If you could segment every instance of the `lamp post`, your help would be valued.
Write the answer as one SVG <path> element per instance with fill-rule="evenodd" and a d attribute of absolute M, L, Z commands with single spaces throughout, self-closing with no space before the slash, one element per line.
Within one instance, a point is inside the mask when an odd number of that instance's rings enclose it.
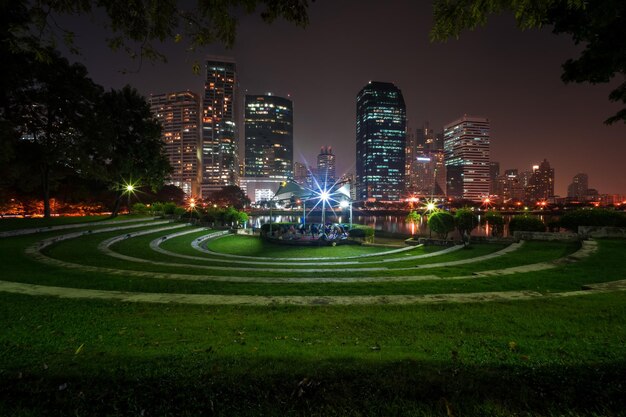
<path fill-rule="evenodd" d="M 349 202 L 345 200 L 342 200 L 340 203 L 340 207 L 345 208 L 349 207 L 349 219 L 350 229 L 352 229 L 352 201 Z"/>
<path fill-rule="evenodd" d="M 329 198 L 329 194 L 325 189 L 320 195 L 321 201 L 322 199 L 322 226 L 325 226 L 325 207 L 326 203 Z"/>

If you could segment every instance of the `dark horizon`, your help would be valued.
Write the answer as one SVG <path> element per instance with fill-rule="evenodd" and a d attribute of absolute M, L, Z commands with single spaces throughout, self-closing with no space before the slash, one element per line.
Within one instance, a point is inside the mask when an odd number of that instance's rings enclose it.
<path fill-rule="evenodd" d="M 169 63 L 145 63 L 138 73 L 123 74 L 119 71 L 136 65 L 122 53 L 111 52 L 104 43 L 105 32 L 87 19 L 76 21 L 64 19 L 76 32 L 82 55 L 69 57 L 85 64 L 93 79 L 107 88 L 118 88 L 129 83 L 145 95 L 183 90 L 202 93 L 205 73 L 192 74 L 192 63 L 209 55 L 232 55 L 237 62 L 242 113 L 244 94 L 261 94 L 269 92 L 292 99 L 294 108 L 294 160 L 313 164 L 321 146 L 331 145 L 337 157 L 337 173 L 354 172 L 356 94 L 370 81 L 392 82 L 403 91 L 409 126 L 414 129 L 428 121 L 436 131 L 464 114 L 486 117 L 491 121 L 491 160 L 499 162 L 501 171 L 512 168 L 528 170 L 546 157 L 556 172 L 555 194 L 565 196 L 574 175 L 583 172 L 589 174 L 589 186 L 602 193 L 626 194 L 626 177 L 621 166 L 621 156 L 626 154 L 626 124 L 607 126 L 602 123 L 620 107 L 608 101 L 608 94 L 615 83 L 600 85 L 565 85 L 560 81 L 561 65 L 567 58 L 576 58 L 578 49 L 568 37 L 552 35 L 549 29 L 520 32 L 511 16 L 495 17 L 486 28 L 464 33 L 460 39 L 441 43 L 429 43 L 428 33 L 432 25 L 432 10 L 429 3 L 411 4 L 400 1 L 382 3 L 368 0 L 336 4 L 317 2 L 310 5 L 310 25 L 304 30 L 284 21 L 265 25 L 256 15 L 241 18 L 235 46 L 231 51 L 217 45 L 195 53 L 186 53 L 182 45 L 164 44 L 161 49 L 168 57 Z M 239 137 L 243 139 L 241 122 Z"/>

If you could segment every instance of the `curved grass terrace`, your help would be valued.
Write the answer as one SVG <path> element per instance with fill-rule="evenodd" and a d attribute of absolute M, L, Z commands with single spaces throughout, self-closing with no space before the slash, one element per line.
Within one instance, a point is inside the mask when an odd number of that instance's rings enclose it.
<path fill-rule="evenodd" d="M 73 221 L 71 229 L 49 229 L 19 236 L 0 238 L 0 260 L 3 266 L 0 297 L 0 415 L 41 416 L 133 416 L 137 415 L 294 416 L 546 416 L 626 416 L 626 281 L 626 240 L 611 239 L 574 243 L 527 241 L 519 245 L 473 244 L 468 248 L 413 247 L 402 251 L 369 246 L 307 247 L 278 246 L 247 236 L 231 235 L 202 242 L 211 254 L 194 249 L 191 243 L 213 231 L 156 220 L 123 218 L 112 223 L 101 220 L 83 224 Z M 0 230 L 14 229 L 18 222 L 0 223 Z M 63 226 L 60 218 L 52 226 Z"/>

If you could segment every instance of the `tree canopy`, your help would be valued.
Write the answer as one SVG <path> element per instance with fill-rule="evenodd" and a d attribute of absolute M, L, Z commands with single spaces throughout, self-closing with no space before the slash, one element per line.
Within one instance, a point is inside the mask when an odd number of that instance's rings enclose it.
<path fill-rule="evenodd" d="M 230 47 L 234 44 L 238 20 L 243 15 L 259 12 L 261 18 L 268 24 L 280 18 L 304 27 L 308 22 L 308 0 L 197 0 L 193 1 L 171 0 L 42 0 L 36 1 L 16 0 L 2 2 L 2 12 L 11 12 L 5 20 L 9 29 L 12 50 L 33 51 L 45 60 L 45 48 L 63 42 L 74 52 L 78 52 L 74 43 L 75 33 L 59 25 L 58 16 L 88 16 L 97 23 L 107 28 L 110 35 L 105 41 L 111 49 L 126 51 L 132 58 L 167 60 L 158 48 L 158 44 L 168 41 L 184 44 L 189 51 L 216 42 Z M 197 63 L 193 69 L 200 70 Z"/>
<path fill-rule="evenodd" d="M 431 33 L 431 40 L 442 41 L 452 37 L 458 38 L 464 29 L 473 29 L 485 25 L 490 15 L 506 12 L 512 12 L 520 29 L 540 28 L 551 25 L 553 33 L 570 35 L 575 44 L 585 46 L 578 58 L 568 59 L 563 65 L 562 80 L 566 83 L 574 82 L 579 83 L 588 82 L 594 84 L 610 82 L 617 77 L 622 80 L 621 84 L 610 93 L 609 100 L 621 103 L 626 106 L 626 82 L 623 78 L 626 74 L 626 2 L 622 0 L 541 0 L 434 0 L 434 15 L 435 23 Z M 611 124 L 621 120 L 626 123 L 626 107 L 607 119 L 604 123 Z"/>

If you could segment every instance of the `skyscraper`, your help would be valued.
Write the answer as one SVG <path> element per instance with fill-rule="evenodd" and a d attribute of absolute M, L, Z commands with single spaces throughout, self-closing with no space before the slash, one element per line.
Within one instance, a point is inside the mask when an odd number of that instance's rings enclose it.
<path fill-rule="evenodd" d="M 200 126 L 200 100 L 199 96 L 189 91 L 152 95 L 148 99 L 152 112 L 162 125 L 162 138 L 165 144 L 165 150 L 173 170 L 168 183 L 178 186 L 188 195 L 198 196 L 200 192 L 200 169 L 201 165 Z"/>
<path fill-rule="evenodd" d="M 267 177 L 283 179 L 293 179 L 293 110 L 291 100 L 268 94 L 266 95 L 245 95 L 245 177 Z"/>
<path fill-rule="evenodd" d="M 491 161 L 489 164 L 489 169 L 490 175 L 489 173 L 490 181 L 490 194 L 495 194 L 496 184 L 497 178 L 499 177 L 500 173 L 500 166 L 499 162 Z"/>
<path fill-rule="evenodd" d="M 320 151 L 317 157 L 317 175 L 318 181 L 320 185 L 324 184 L 333 185 L 337 178 L 336 175 L 336 165 L 335 156 L 332 152 L 332 148 L 329 146 L 327 147 L 323 146 Z"/>
<path fill-rule="evenodd" d="M 552 169 L 546 158 L 539 165 L 533 167 L 533 174 L 530 180 L 529 189 L 529 197 L 531 201 L 544 200 L 554 196 L 554 184 L 555 172 L 553 168 Z"/>
<path fill-rule="evenodd" d="M 572 183 L 568 187 L 568 198 L 574 199 L 578 201 L 584 201 L 587 194 L 588 188 L 588 175 L 584 173 L 579 173 L 573 177 Z"/>
<path fill-rule="evenodd" d="M 356 129 L 356 166 L 357 200 L 364 200 L 372 198 L 379 200 L 392 201 L 400 200 L 404 194 L 405 183 L 406 109 L 401 90 L 391 83 L 381 82 L 370 82 L 357 94 Z"/>
<path fill-rule="evenodd" d="M 484 118 L 465 116 L 449 124 L 444 127 L 444 148 L 447 177 L 446 181 L 448 197 L 462 198 L 474 201 L 480 201 L 489 195 L 490 187 L 490 169 L 489 165 L 490 151 L 490 127 L 489 120 Z"/>
<path fill-rule="evenodd" d="M 406 191 L 410 193 L 426 196 L 441 195 L 445 195 L 445 168 L 443 164 L 443 151 L 441 146 L 440 148 L 441 141 L 437 139 L 439 135 L 435 134 L 434 130 L 428 127 L 430 123 L 426 122 L 423 128 L 419 128 L 414 131 L 407 129 L 407 138 L 405 170 L 405 175 Z"/>
<path fill-rule="evenodd" d="M 217 190 L 226 185 L 236 185 L 239 171 L 236 117 L 236 95 L 237 85 L 235 61 L 231 58 L 223 57 L 209 57 L 206 63 L 206 78 L 202 114 L 202 182 L 201 187 L 203 197 L 207 197 L 210 192 Z"/>

